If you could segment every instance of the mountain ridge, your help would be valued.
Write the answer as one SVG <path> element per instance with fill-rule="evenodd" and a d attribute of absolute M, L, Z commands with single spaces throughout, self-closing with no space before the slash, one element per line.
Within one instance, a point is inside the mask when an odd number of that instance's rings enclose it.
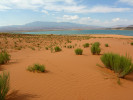
<path fill-rule="evenodd" d="M 36 21 L 34 22 L 29 23 L 22 25 L 17 25 L 3 26 L 0 27 L 0 32 L 9 32 L 24 31 L 38 31 L 53 30 L 68 30 L 79 29 L 83 30 L 81 29 L 96 29 L 101 28 L 103 27 L 90 25 L 81 24 L 66 22 L 46 22 L 40 21 Z"/>

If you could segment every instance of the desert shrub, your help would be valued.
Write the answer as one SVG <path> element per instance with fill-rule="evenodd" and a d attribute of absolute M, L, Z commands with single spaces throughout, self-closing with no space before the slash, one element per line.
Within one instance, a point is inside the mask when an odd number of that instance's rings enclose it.
<path fill-rule="evenodd" d="M 62 50 L 60 47 L 57 46 L 54 48 L 55 52 L 58 52 Z"/>
<path fill-rule="evenodd" d="M 33 50 L 35 50 L 35 48 L 33 47 L 30 48 Z"/>
<path fill-rule="evenodd" d="M 75 54 L 78 55 L 82 55 L 83 51 L 82 49 L 78 48 L 76 49 L 75 50 Z"/>
<path fill-rule="evenodd" d="M 101 56 L 101 60 L 106 67 L 112 70 L 114 70 L 114 72 L 118 74 L 118 77 L 123 78 L 125 78 L 123 77 L 133 71 L 133 65 L 130 57 L 126 56 L 121 56 L 118 54 L 109 53 L 105 53 L 105 54 Z"/>
<path fill-rule="evenodd" d="M 17 50 L 21 50 L 22 48 L 22 46 L 18 46 L 14 48 Z"/>
<path fill-rule="evenodd" d="M 99 55 L 101 51 L 100 47 L 100 43 L 98 42 L 95 42 L 93 45 L 92 43 L 91 52 L 93 55 L 95 54 L 98 54 Z"/>
<path fill-rule="evenodd" d="M 0 75 L 0 100 L 5 100 L 7 94 L 9 90 L 9 76 L 10 78 L 9 73 L 2 72 L 4 73 Z"/>
<path fill-rule="evenodd" d="M 48 47 L 45 47 L 46 50 L 48 50 Z"/>
<path fill-rule="evenodd" d="M 68 45 L 67 48 L 72 48 L 72 45 Z"/>
<path fill-rule="evenodd" d="M 34 64 L 34 65 L 28 67 L 27 70 L 31 72 L 36 72 L 34 71 L 41 72 L 45 72 L 45 66 L 43 65 L 38 64 Z"/>
<path fill-rule="evenodd" d="M 71 42 L 68 38 L 67 41 L 68 43 L 72 43 L 72 40 Z"/>
<path fill-rule="evenodd" d="M 50 51 L 51 49 L 51 54 L 53 52 L 53 48 L 51 47 Z"/>
<path fill-rule="evenodd" d="M 133 42 L 131 42 L 131 45 L 133 45 Z"/>
<path fill-rule="evenodd" d="M 10 55 L 5 51 L 1 51 L 0 56 L 0 64 L 3 64 L 7 63 L 10 59 Z"/>
<path fill-rule="evenodd" d="M 83 44 L 84 49 L 85 48 L 89 47 L 89 43 L 84 43 L 86 44 Z"/>
<path fill-rule="evenodd" d="M 109 45 L 107 44 L 105 44 L 105 47 L 109 47 Z"/>

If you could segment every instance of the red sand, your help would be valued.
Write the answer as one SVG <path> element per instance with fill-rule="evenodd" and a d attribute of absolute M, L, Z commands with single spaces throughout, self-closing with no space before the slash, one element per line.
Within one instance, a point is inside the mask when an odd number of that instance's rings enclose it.
<path fill-rule="evenodd" d="M 30 49 L 23 49 L 19 51 L 10 52 L 11 56 L 11 61 L 7 64 L 0 66 L 6 71 L 10 72 L 10 86 L 11 86 L 9 94 L 7 97 L 8 99 L 6 100 L 133 100 L 132 93 L 133 95 L 133 74 L 127 76 L 126 79 L 121 79 L 121 85 L 117 85 L 117 79 L 114 73 L 111 71 L 105 68 L 101 68 L 95 65 L 99 64 L 103 66 L 102 62 L 100 60 L 100 55 L 92 55 L 90 50 L 90 46 L 89 48 L 83 48 L 81 44 L 87 43 L 100 42 L 102 50 L 101 54 L 105 53 L 106 52 L 110 52 L 117 53 L 125 55 L 126 53 L 129 54 L 133 59 L 133 48 L 130 44 L 133 40 L 129 39 L 104 38 L 90 38 L 92 39 L 79 41 L 74 40 L 72 41 L 73 45 L 75 43 L 80 44 L 81 48 L 84 50 L 82 55 L 79 56 L 74 53 L 74 49 L 63 48 L 61 52 L 55 53 L 51 53 L 50 51 L 44 50 L 36 50 L 34 51 Z M 33 73 L 26 70 L 26 68 L 30 65 L 35 64 L 33 63 L 38 63 L 43 64 L 45 65 L 48 72 L 46 73 Z M 104 45 L 105 43 L 109 43 L 109 47 L 105 47 Z"/>

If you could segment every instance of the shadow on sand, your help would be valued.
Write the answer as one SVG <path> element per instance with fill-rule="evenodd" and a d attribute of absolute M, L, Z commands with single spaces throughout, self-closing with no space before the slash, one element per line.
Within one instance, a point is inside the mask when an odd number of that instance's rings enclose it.
<path fill-rule="evenodd" d="M 20 62 L 9 62 L 5 64 L 0 64 L 0 71 L 2 71 L 6 70 L 6 65 L 10 65 L 15 64 Z"/>
<path fill-rule="evenodd" d="M 19 90 L 16 90 L 12 91 L 8 96 L 7 94 L 6 100 L 29 100 L 31 98 L 39 98 L 39 96 L 31 94 L 25 93 L 26 94 L 19 93 Z"/>
<path fill-rule="evenodd" d="M 1 64 L 0 67 L 0 71 L 4 71 L 5 69 Z"/>
<path fill-rule="evenodd" d="M 128 75 L 124 77 L 126 78 L 124 79 L 131 81 L 133 81 L 133 72 Z"/>

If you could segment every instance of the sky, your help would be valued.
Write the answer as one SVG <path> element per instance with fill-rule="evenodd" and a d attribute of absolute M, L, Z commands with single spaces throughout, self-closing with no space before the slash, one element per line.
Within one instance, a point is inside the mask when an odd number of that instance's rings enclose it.
<path fill-rule="evenodd" d="M 98 26 L 106 26 L 125 25 L 133 25 L 133 0 L 0 0 L 0 26 L 15 25 L 21 25 L 32 22 L 36 21 L 55 22 L 69 22 L 83 24 Z"/>

